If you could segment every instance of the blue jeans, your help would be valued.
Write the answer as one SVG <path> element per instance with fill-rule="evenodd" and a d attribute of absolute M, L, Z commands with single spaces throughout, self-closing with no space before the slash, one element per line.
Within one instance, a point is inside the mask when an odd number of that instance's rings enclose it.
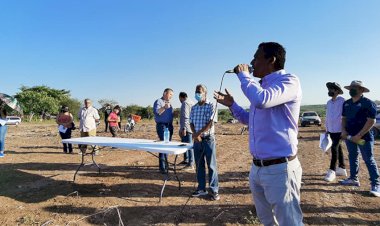
<path fill-rule="evenodd" d="M 206 176 L 205 165 L 207 161 L 209 179 L 209 185 L 211 190 L 215 193 L 217 193 L 219 189 L 218 180 L 217 163 L 216 156 L 216 152 L 215 137 L 211 136 L 207 138 L 203 138 L 201 142 L 194 142 L 193 146 L 196 166 L 197 172 L 198 190 L 206 190 Z"/>
<path fill-rule="evenodd" d="M 346 145 L 349 153 L 350 173 L 350 178 L 356 180 L 358 180 L 359 167 L 359 157 L 358 159 L 359 151 L 360 150 L 363 159 L 367 167 L 370 177 L 371 184 L 372 186 L 376 185 L 380 185 L 379 175 L 379 171 L 373 154 L 374 142 L 375 141 L 366 141 L 364 145 L 359 145 L 350 141 L 346 140 Z"/>
<path fill-rule="evenodd" d="M 60 132 L 60 135 L 62 139 L 69 139 L 71 138 L 72 130 L 71 128 L 67 128 L 66 132 L 64 133 Z M 73 151 L 72 144 L 69 143 L 69 144 L 64 143 L 63 145 L 63 149 L 64 153 L 72 153 Z"/>
<path fill-rule="evenodd" d="M 5 143 L 5 137 L 7 132 L 8 126 L 4 125 L 5 126 L 0 126 L 0 152 L 3 152 L 5 148 L 4 149 Z"/>
<path fill-rule="evenodd" d="M 190 167 L 190 165 L 194 165 L 194 154 L 193 149 L 191 149 L 187 150 L 184 154 L 184 160 Z M 181 138 L 181 142 L 188 143 L 192 143 L 192 133 L 186 132 L 186 134 L 185 136 Z"/>
<path fill-rule="evenodd" d="M 251 170 L 249 176 L 250 186 L 257 214 L 261 222 L 265 226 L 271 226 L 275 225 L 286 226 L 303 226 L 303 216 L 300 204 L 300 193 L 302 173 L 302 168 L 298 158 L 297 158 L 289 162 L 261 167 L 252 164 Z"/>
<path fill-rule="evenodd" d="M 163 141 L 164 139 L 164 131 L 165 127 L 167 127 L 170 133 L 170 137 L 169 140 L 171 141 L 173 133 L 173 125 L 170 123 L 157 123 L 156 126 L 156 131 L 160 141 Z M 159 168 L 161 172 L 166 171 L 166 170 L 168 166 L 166 166 L 167 158 L 167 154 L 165 154 L 159 153 Z"/>

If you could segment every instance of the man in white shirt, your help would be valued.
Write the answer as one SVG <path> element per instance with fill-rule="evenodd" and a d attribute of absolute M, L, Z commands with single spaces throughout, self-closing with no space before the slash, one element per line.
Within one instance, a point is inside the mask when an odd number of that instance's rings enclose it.
<path fill-rule="evenodd" d="M 96 123 L 99 122 L 100 117 L 98 113 L 98 110 L 92 106 L 92 101 L 89 99 L 85 99 L 84 102 L 84 106 L 79 112 L 78 117 L 80 120 L 80 124 L 79 128 L 81 133 L 81 137 L 96 136 Z M 80 150 L 84 153 L 86 152 L 87 146 L 88 145 L 79 145 Z"/>
<path fill-rule="evenodd" d="M 326 131 L 330 136 L 332 140 L 331 152 L 331 156 L 330 167 L 324 179 L 325 181 L 330 182 L 334 181 L 337 176 L 348 176 L 345 168 L 344 159 L 343 153 L 340 141 L 342 128 L 341 127 L 343 104 L 345 99 L 338 95 L 343 94 L 343 92 L 339 84 L 335 82 L 327 82 L 326 85 L 328 89 L 328 95 L 332 98 L 327 102 L 326 111 L 326 121 L 325 123 L 326 127 Z M 337 168 L 335 167 L 338 159 L 339 164 Z"/>

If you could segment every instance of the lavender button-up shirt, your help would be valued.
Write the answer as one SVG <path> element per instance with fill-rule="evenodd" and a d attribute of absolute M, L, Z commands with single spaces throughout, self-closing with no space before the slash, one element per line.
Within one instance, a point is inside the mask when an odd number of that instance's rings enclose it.
<path fill-rule="evenodd" d="M 249 112 L 234 103 L 230 108 L 233 114 L 240 122 L 249 126 L 249 146 L 252 156 L 257 159 L 274 159 L 284 157 L 293 156 L 297 154 L 297 148 L 298 142 L 297 138 L 298 128 L 298 122 L 302 92 L 299 80 L 295 75 L 288 74 L 283 70 L 279 70 L 264 77 L 261 84 L 250 78 L 249 73 L 243 72 L 238 74 L 241 84 L 242 91 L 251 103 Z"/>

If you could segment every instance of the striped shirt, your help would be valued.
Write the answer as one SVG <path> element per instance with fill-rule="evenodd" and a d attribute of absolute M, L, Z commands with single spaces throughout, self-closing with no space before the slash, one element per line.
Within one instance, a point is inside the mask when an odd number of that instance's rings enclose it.
<path fill-rule="evenodd" d="M 195 132 L 199 131 L 203 128 L 212 120 L 217 123 L 217 116 L 216 114 L 214 118 L 215 110 L 214 106 L 210 101 L 206 100 L 205 104 L 201 105 L 198 103 L 193 106 L 191 110 L 190 117 L 190 123 L 194 125 Z M 209 136 L 213 136 L 214 134 L 214 124 L 212 124 L 211 128 L 207 131 L 206 131 L 201 135 L 202 137 Z"/>

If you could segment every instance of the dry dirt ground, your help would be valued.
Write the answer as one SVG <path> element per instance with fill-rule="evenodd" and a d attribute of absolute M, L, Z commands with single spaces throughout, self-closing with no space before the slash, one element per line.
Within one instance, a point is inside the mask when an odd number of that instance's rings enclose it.
<path fill-rule="evenodd" d="M 146 152 L 104 148 L 96 158 L 102 169 L 99 175 L 95 166 L 85 166 L 79 173 L 74 184 L 72 183 L 73 175 L 80 162 L 77 147 L 71 155 L 63 153 L 55 124 L 30 124 L 26 123 L 17 127 L 13 126 L 9 128 L 6 140 L 6 157 L 0 160 L 0 225 L 118 225 L 121 218 L 124 225 L 259 225 L 251 199 L 248 183 L 248 174 L 251 163 L 251 157 L 248 150 L 247 132 L 240 136 L 241 124 L 218 124 L 216 128 L 217 134 L 217 155 L 220 179 L 220 189 L 221 201 L 212 201 L 207 198 L 190 198 L 189 194 L 195 189 L 195 172 L 179 171 L 183 189 L 178 190 L 178 183 L 174 180 L 168 182 L 162 202 L 157 202 L 164 177 L 158 173 L 158 159 Z M 369 192 L 368 172 L 362 160 L 360 171 L 361 188 L 340 187 L 337 182 L 329 183 L 323 181 L 323 176 L 328 168 L 330 156 L 322 154 L 318 147 L 319 133 L 323 132 L 323 128 L 317 127 L 300 128 L 299 158 L 303 167 L 302 207 L 305 225 L 380 225 L 380 198 L 370 197 Z M 121 133 L 121 137 L 156 139 L 155 126 L 153 122 L 142 122 L 136 125 L 136 131 L 131 133 Z M 375 145 L 376 161 L 380 163 L 379 142 Z M 109 133 L 99 132 L 97 136 L 110 136 Z M 72 137 L 78 137 L 77 129 Z M 176 133 L 173 140 L 179 140 Z M 101 124 L 99 131 L 104 130 Z"/>

